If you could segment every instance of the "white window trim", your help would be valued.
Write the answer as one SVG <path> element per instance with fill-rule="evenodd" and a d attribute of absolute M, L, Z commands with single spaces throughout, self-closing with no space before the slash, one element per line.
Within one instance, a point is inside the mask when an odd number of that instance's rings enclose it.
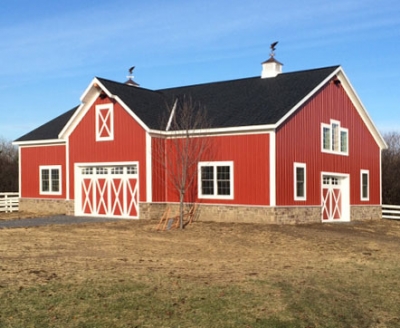
<path fill-rule="evenodd" d="M 339 131 L 340 137 L 342 132 L 346 132 L 346 137 L 347 135 L 346 142 L 346 150 L 345 152 L 339 151 L 341 153 L 339 154 L 348 155 L 349 149 L 349 132 L 347 128 L 340 127 Z M 339 148 L 341 148 L 341 136 L 340 139 L 340 143 Z"/>
<path fill-rule="evenodd" d="M 294 200 L 299 201 L 305 201 L 307 198 L 307 174 L 306 165 L 305 163 L 301 163 L 295 162 L 294 165 L 294 180 L 293 178 L 294 184 Z M 303 168 L 304 170 L 304 196 L 297 196 L 297 168 Z"/>
<path fill-rule="evenodd" d="M 198 199 L 234 199 L 234 170 L 233 161 L 214 161 L 210 162 L 198 162 Z M 230 191 L 231 191 L 230 195 L 220 195 L 216 194 L 217 190 L 218 190 L 217 185 L 217 181 L 216 168 L 219 166 L 230 166 Z M 212 166 L 214 169 L 214 195 L 202 195 L 202 191 L 201 168 L 207 166 Z"/>
<path fill-rule="evenodd" d="M 321 123 L 321 151 L 324 152 L 329 152 L 331 148 L 331 125 L 323 123 Z M 325 149 L 324 146 L 324 128 L 328 128 L 329 130 L 329 136 L 330 140 L 329 145 L 329 150 Z"/>
<path fill-rule="evenodd" d="M 108 104 L 106 104 L 96 105 L 95 110 L 95 125 L 96 133 L 96 141 L 109 141 L 114 140 L 114 107 L 112 103 Z M 101 137 L 100 132 L 102 131 L 99 131 L 100 127 L 103 127 L 102 122 L 100 122 L 100 111 L 105 109 L 109 109 L 110 121 L 110 131 L 109 136 L 105 137 Z"/>
<path fill-rule="evenodd" d="M 335 120 L 331 119 L 329 124 L 325 123 L 321 123 L 321 152 L 340 155 L 347 156 L 349 155 L 349 132 L 347 128 L 343 128 L 341 125 L 340 121 Z M 339 137 L 339 141 L 338 150 L 333 150 L 332 147 L 333 140 L 332 133 L 332 128 L 333 124 L 337 124 L 339 127 L 338 131 Z M 324 128 L 328 128 L 330 132 L 329 149 L 325 149 L 324 146 Z M 346 151 L 341 151 L 341 134 L 342 132 L 346 132 L 347 137 L 346 144 Z"/>
<path fill-rule="evenodd" d="M 39 166 L 39 179 L 40 183 L 39 184 L 39 194 L 44 195 L 61 195 L 62 193 L 62 166 L 60 165 L 49 165 L 47 166 Z M 51 175 L 51 170 L 55 170 L 53 169 L 58 169 L 59 173 L 59 191 L 57 192 L 51 191 L 52 184 Z M 46 169 L 50 170 L 49 171 L 49 191 L 43 191 L 42 188 L 42 170 Z"/>
<path fill-rule="evenodd" d="M 360 195 L 361 201 L 369 201 L 370 197 L 370 185 L 369 170 L 361 170 L 360 173 Z M 367 176 L 367 197 L 364 197 L 363 192 L 363 175 L 366 174 Z"/>

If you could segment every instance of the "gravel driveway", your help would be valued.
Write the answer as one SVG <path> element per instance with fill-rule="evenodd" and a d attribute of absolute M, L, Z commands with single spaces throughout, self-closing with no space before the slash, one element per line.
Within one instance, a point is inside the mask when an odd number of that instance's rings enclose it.
<path fill-rule="evenodd" d="M 104 218 L 96 217 L 79 217 L 63 215 L 58 216 L 43 217 L 27 219 L 7 220 L 4 221 L 0 220 L 0 229 L 7 228 L 19 228 L 39 226 L 59 224 L 75 224 L 95 222 L 105 222 L 118 221 L 119 219 Z"/>

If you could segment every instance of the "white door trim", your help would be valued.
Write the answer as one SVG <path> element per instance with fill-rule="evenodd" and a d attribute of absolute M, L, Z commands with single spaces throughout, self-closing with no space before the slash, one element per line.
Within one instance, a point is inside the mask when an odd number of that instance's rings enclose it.
<path fill-rule="evenodd" d="M 98 163 L 75 163 L 74 168 L 75 178 L 74 183 L 75 197 L 75 203 L 74 208 L 76 216 L 101 216 L 131 219 L 139 219 L 139 162 L 100 162 Z M 103 174 L 94 172 L 96 168 L 107 168 L 107 173 Z M 83 174 L 82 169 L 90 169 L 94 170 L 92 174 Z M 90 179 L 88 187 L 82 183 L 84 178 Z M 89 213 L 85 212 L 86 205 L 90 209 Z M 136 211 L 136 215 L 132 215 L 132 213 L 133 207 Z M 101 185 L 99 180 L 105 181 Z M 115 214 L 116 211 L 122 214 Z M 128 168 L 130 168 L 130 172 L 128 174 Z M 87 197 L 91 194 L 92 198 Z M 134 185 L 132 188 L 132 180 Z M 115 184 L 119 181 L 118 185 Z"/>
<path fill-rule="evenodd" d="M 321 222 L 346 222 L 350 221 L 350 175 L 345 173 L 329 172 L 321 172 L 320 189 L 321 187 Z M 341 208 L 334 207 L 334 214 L 340 212 L 340 219 L 331 219 L 325 220 L 323 219 L 324 209 L 324 197 L 323 192 L 324 186 L 323 182 L 324 180 L 324 176 L 334 177 L 340 179 L 340 194 Z"/>

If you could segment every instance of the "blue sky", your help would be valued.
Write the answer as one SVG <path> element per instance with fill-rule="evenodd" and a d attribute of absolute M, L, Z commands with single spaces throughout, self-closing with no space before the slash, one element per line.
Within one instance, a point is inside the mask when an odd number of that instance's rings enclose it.
<path fill-rule="evenodd" d="M 283 63 L 283 72 L 323 67 L 341 64 L 370 115 L 381 132 L 400 131 L 400 2 L 396 0 L 299 1 L 290 0 L 272 1 L 206 0 L 132 1 L 80 0 L 35 1 L 14 0 L 3 2 L 0 14 L 0 93 L 2 101 L 0 112 L 0 137 L 13 140 L 79 104 L 79 98 L 95 76 L 125 82 L 129 66 L 135 65 L 134 78 L 142 87 L 154 89 L 257 76 L 261 73 L 261 62 L 269 58 L 269 45 L 278 39 L 276 58 Z"/>

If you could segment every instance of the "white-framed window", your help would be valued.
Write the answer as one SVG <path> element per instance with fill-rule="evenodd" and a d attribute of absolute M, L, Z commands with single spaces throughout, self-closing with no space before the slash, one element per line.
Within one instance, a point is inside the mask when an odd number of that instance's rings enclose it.
<path fill-rule="evenodd" d="M 337 154 L 348 155 L 348 129 L 341 127 L 340 121 L 332 120 L 331 119 L 330 124 L 322 123 L 321 126 L 321 148 L 322 152 L 325 152 Z"/>
<path fill-rule="evenodd" d="M 95 109 L 96 120 L 96 141 L 106 141 L 114 139 L 114 115 L 113 104 L 103 104 L 101 105 L 97 105 Z"/>
<path fill-rule="evenodd" d="M 233 199 L 234 194 L 233 185 L 233 162 L 228 161 L 226 162 L 198 162 L 198 197 L 205 199 Z"/>
<path fill-rule="evenodd" d="M 360 182 L 361 192 L 361 200 L 364 201 L 368 201 L 369 199 L 369 170 L 361 170 L 360 174 L 361 184 Z"/>
<path fill-rule="evenodd" d="M 306 199 L 306 164 L 304 163 L 294 163 L 294 200 L 303 201 L 307 200 Z"/>
<path fill-rule="evenodd" d="M 40 194 L 47 195 L 61 195 L 62 191 L 62 187 L 61 183 L 62 179 L 61 170 L 61 165 L 56 165 L 52 166 L 39 166 L 40 190 Z"/>

